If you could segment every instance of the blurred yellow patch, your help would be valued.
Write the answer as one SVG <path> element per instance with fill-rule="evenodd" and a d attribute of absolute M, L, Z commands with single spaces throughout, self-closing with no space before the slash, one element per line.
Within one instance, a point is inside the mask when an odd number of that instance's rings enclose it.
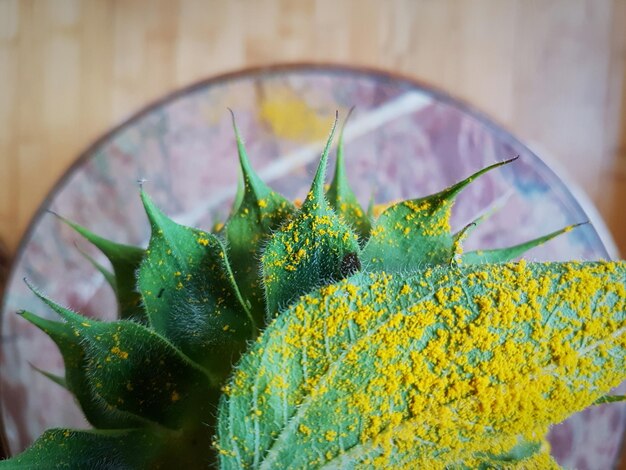
<path fill-rule="evenodd" d="M 271 127 L 276 136 L 292 140 L 309 141 L 314 141 L 325 139 L 329 132 L 333 122 L 333 116 L 321 117 L 302 100 L 292 93 L 284 92 L 262 102 L 260 109 L 260 118 L 267 122 Z"/>

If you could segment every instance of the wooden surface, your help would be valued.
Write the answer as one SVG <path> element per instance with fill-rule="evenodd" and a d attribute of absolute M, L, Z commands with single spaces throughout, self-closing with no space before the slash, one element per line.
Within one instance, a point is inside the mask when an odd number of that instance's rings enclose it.
<path fill-rule="evenodd" d="M 626 0 L 451 0 L 397 1 L 367 0 L 337 1 L 248 0 L 218 1 L 166 0 L 0 0 L 0 236 L 13 251 L 31 216 L 55 182 L 91 141 L 147 104 L 170 91 L 215 74 L 265 64 L 310 61 L 364 65 L 397 72 L 429 82 L 475 105 L 547 156 L 554 158 L 591 197 L 613 232 L 622 252 L 626 254 L 626 101 L 624 69 L 626 54 Z"/>

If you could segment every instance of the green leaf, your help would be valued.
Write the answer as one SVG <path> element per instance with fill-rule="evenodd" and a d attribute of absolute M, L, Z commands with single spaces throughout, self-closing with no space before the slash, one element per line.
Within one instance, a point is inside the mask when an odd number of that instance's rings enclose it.
<path fill-rule="evenodd" d="M 116 408 L 105 401 L 95 390 L 86 370 L 88 366 L 83 344 L 80 337 L 75 334 L 70 325 L 41 318 L 29 312 L 23 311 L 19 314 L 46 333 L 57 345 L 63 358 L 65 367 L 65 375 L 63 379 L 41 371 L 46 376 L 71 392 L 75 397 L 89 423 L 99 429 L 114 429 L 138 426 L 145 421 L 140 417 Z M 35 291 L 37 295 L 56 310 L 61 308 Z"/>
<path fill-rule="evenodd" d="M 330 207 L 324 196 L 324 181 L 329 151 L 336 124 L 336 120 L 323 153 L 311 188 L 301 208 L 291 220 L 282 226 L 270 239 L 262 255 L 262 270 L 267 302 L 267 314 L 270 319 L 301 295 L 309 292 L 312 288 L 334 282 L 360 269 L 358 237 Z"/>
<path fill-rule="evenodd" d="M 352 468 L 360 464 L 378 469 L 401 464 L 409 468 L 427 468 L 463 462 L 468 455 L 508 453 L 522 439 L 530 442 L 543 440 L 549 426 L 590 405 L 626 378 L 626 263 L 521 263 L 424 268 L 409 276 L 380 273 L 358 274 L 303 297 L 269 325 L 250 352 L 243 356 L 221 401 L 218 422 L 218 441 L 222 468 L 279 468 L 288 464 L 293 467 Z"/>
<path fill-rule="evenodd" d="M 454 255 L 454 238 L 450 231 L 450 217 L 451 209 L 459 192 L 484 173 L 516 160 L 512 159 L 492 165 L 477 172 L 466 179 L 436 194 L 424 198 L 405 201 L 389 206 L 375 222 L 370 233 L 370 238 L 363 250 L 362 263 L 370 270 L 397 272 L 411 270 L 418 266 L 424 266 L 448 263 Z"/>
<path fill-rule="evenodd" d="M 119 308 L 119 318 L 133 320 L 142 323 L 147 323 L 146 314 L 141 304 L 141 298 L 136 286 L 136 273 L 144 255 L 144 250 L 138 247 L 115 243 L 97 235 L 83 227 L 58 215 L 54 214 L 61 220 L 99 249 L 110 260 L 114 273 L 114 281 L 107 275 L 108 271 L 89 257 L 88 258 L 103 275 L 112 286 L 116 294 Z"/>
<path fill-rule="evenodd" d="M 168 339 L 192 359 L 205 367 L 222 380 L 230 373 L 231 366 L 245 347 L 246 341 L 254 335 L 254 324 L 244 304 L 232 275 L 225 250 L 218 237 L 200 230 L 178 225 L 164 215 L 153 203 L 147 194 L 142 191 L 141 196 L 151 224 L 152 233 L 146 255 L 140 267 L 138 283 L 151 326 L 154 330 Z"/>
<path fill-rule="evenodd" d="M 363 243 L 368 239 L 371 228 L 370 218 L 364 211 L 350 187 L 348 181 L 346 174 L 344 156 L 344 146 L 343 137 L 345 126 L 352 112 L 353 107 L 345 120 L 339 135 L 336 164 L 334 176 L 330 186 L 326 194 L 328 201 L 333 210 L 349 225 L 355 230 Z"/>
<path fill-rule="evenodd" d="M 584 222 L 578 224 L 570 225 L 541 237 L 510 247 L 490 250 L 481 250 L 473 251 L 462 254 L 461 259 L 464 264 L 494 263 L 511 261 L 521 256 L 527 251 L 535 247 L 539 246 L 556 237 L 565 233 L 569 232 L 575 228 L 585 224 Z"/>
<path fill-rule="evenodd" d="M 251 167 L 243 142 L 239 134 L 233 115 L 233 122 L 237 143 L 242 179 L 238 191 L 233 212 L 225 227 L 230 259 L 232 265 L 233 273 L 244 299 L 250 302 L 251 310 L 255 317 L 255 321 L 259 326 L 263 324 L 265 313 L 265 299 L 260 274 L 259 262 L 261 254 L 261 247 L 265 245 L 271 233 L 292 216 L 295 209 L 292 203 L 277 193 L 271 190 L 257 175 Z"/>
<path fill-rule="evenodd" d="M 219 380 L 209 374 L 158 334 L 142 325 L 128 320 L 105 322 L 85 318 L 53 302 L 40 294 L 36 294 L 64 319 L 66 323 L 51 322 L 26 313 L 28 319 L 50 334 L 62 351 L 66 364 L 66 379 L 71 390 L 75 383 L 80 383 L 82 390 L 90 391 L 94 403 L 106 405 L 106 410 L 90 409 L 94 413 L 99 412 L 103 415 L 97 425 L 108 428 L 114 423 L 104 422 L 104 417 L 112 416 L 116 419 L 127 417 L 134 418 L 134 424 L 150 422 L 178 429 L 192 422 L 211 419 L 218 394 Z M 119 428 L 131 426 L 128 420 L 124 423 L 117 422 Z"/>
<path fill-rule="evenodd" d="M 108 431 L 82 431 L 66 429 L 53 429 L 47 431 L 30 447 L 20 454 L 8 460 L 0 461 L 0 470 L 48 470 L 52 468 L 74 469 L 79 470 L 87 469 L 110 470 L 150 468 L 160 468 L 167 460 L 164 455 L 164 444 L 168 444 L 164 435 L 160 435 L 153 431 L 141 429 Z"/>

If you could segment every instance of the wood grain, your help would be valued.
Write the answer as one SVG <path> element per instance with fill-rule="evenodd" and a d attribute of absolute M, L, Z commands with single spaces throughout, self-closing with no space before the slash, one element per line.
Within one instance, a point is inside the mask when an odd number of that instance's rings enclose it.
<path fill-rule="evenodd" d="M 215 74 L 259 65 L 308 61 L 364 65 L 397 72 L 429 82 L 473 104 L 564 167 L 574 181 L 587 191 L 612 230 L 622 251 L 626 253 L 626 113 L 624 66 L 626 55 L 626 2 L 622 0 L 344 0 L 221 0 L 0 0 L 0 236 L 13 251 L 31 217 L 50 189 L 77 156 L 92 140 L 142 107 L 170 91 Z"/>

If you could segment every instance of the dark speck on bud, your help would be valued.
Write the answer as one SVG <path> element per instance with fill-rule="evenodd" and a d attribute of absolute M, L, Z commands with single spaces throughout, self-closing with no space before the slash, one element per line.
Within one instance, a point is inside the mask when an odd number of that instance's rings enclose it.
<path fill-rule="evenodd" d="M 348 253 L 343 257 L 340 270 L 342 276 L 348 277 L 360 270 L 361 270 L 361 263 L 356 253 Z"/>

